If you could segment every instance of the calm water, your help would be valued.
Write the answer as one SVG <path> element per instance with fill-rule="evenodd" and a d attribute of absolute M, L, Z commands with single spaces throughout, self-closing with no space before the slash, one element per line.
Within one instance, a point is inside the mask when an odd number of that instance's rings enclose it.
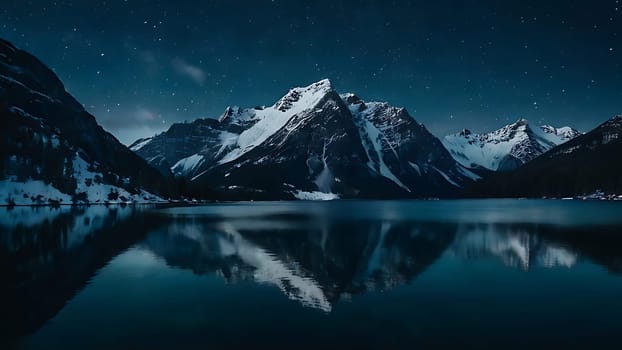
<path fill-rule="evenodd" d="M 326 348 L 424 348 L 448 346 L 472 348 L 493 347 L 512 348 L 620 348 L 622 340 L 622 203 L 602 202 L 489 200 L 485 201 L 293 202 L 230 204 L 165 209 L 147 208 L 0 208 L 0 266 L 3 294 L 1 301 L 1 342 L 17 348 L 107 349 L 126 348 Z"/>

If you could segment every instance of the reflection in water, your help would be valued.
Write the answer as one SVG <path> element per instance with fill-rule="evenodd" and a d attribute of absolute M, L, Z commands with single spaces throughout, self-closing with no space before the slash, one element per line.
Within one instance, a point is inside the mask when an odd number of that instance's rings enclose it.
<path fill-rule="evenodd" d="M 158 223 L 153 220 L 145 220 L 145 212 L 132 208 L 93 206 L 91 207 L 63 207 L 59 208 L 41 207 L 36 208 L 24 207 L 3 210 L 0 221 L 0 271 L 4 285 L 9 286 L 0 302 L 4 317 L 11 322 L 3 322 L 7 326 L 1 328 L 0 335 L 15 335 L 33 331 L 53 316 L 92 278 L 96 271 L 106 264 L 115 256 L 135 243 Z"/>
<path fill-rule="evenodd" d="M 408 282 L 421 273 L 447 250 L 466 260 L 493 257 L 505 265 L 527 271 L 534 266 L 571 268 L 578 262 L 583 248 L 612 271 L 619 270 L 622 249 L 611 252 L 607 246 L 621 247 L 616 230 L 595 233 L 585 229 L 574 229 L 528 224 L 470 224 L 406 222 L 395 221 L 317 222 L 313 217 L 301 216 L 274 217 L 261 221 L 240 219 L 196 218 L 177 218 L 165 228 L 151 234 L 140 245 L 164 259 L 171 266 L 191 270 L 198 274 L 217 273 L 231 283 L 248 280 L 275 285 L 291 299 L 300 301 L 303 305 L 330 311 L 333 304 L 343 298 L 348 299 L 353 295 L 373 291 L 387 290 Z M 587 237 L 591 240 L 590 244 L 575 246 L 577 238 Z"/>
<path fill-rule="evenodd" d="M 198 276 L 213 274 L 220 276 L 228 283 L 247 281 L 274 286 L 288 298 L 308 307 L 331 313 L 339 301 L 353 299 L 356 295 L 389 290 L 407 284 L 448 255 L 456 257 L 466 265 L 473 259 L 491 261 L 528 271 L 538 267 L 572 269 L 584 259 L 603 265 L 611 272 L 622 272 L 622 241 L 618 225 L 597 226 L 591 225 L 562 226 L 543 221 L 538 215 L 536 222 L 520 222 L 503 213 L 501 222 L 482 219 L 491 217 L 490 213 L 480 216 L 466 216 L 461 211 L 451 218 L 437 207 L 428 221 L 419 210 L 413 214 L 412 207 L 400 214 L 399 205 L 392 203 L 376 208 L 378 204 L 355 202 L 340 215 L 319 205 L 312 210 L 304 206 L 276 204 L 272 207 L 247 205 L 225 210 L 220 206 L 167 210 L 94 206 L 86 208 L 14 208 L 0 213 L 0 273 L 9 294 L 1 302 L 4 320 L 1 336 L 20 336 L 35 331 L 53 317 L 82 289 L 97 277 L 97 272 L 118 255 L 132 247 L 141 252 L 149 251 L 173 268 L 191 271 Z"/>
<path fill-rule="evenodd" d="M 321 309 L 328 312 L 340 298 L 369 291 L 384 290 L 409 281 L 421 272 L 439 256 L 452 241 L 456 225 L 441 224 L 370 222 L 317 223 L 306 217 L 283 218 L 275 217 L 269 220 L 270 225 L 261 225 L 254 221 L 222 221 L 210 219 L 178 219 L 166 228 L 149 236 L 141 245 L 163 258 L 169 265 L 189 269 L 200 274 L 214 272 L 220 274 L 229 282 L 248 280 L 275 285 L 290 298 L 299 301 L 304 305 Z"/>
<path fill-rule="evenodd" d="M 570 268 L 575 265 L 579 257 L 578 253 L 567 246 L 547 239 L 538 234 L 539 230 L 537 226 L 531 225 L 518 225 L 471 224 L 467 225 L 460 225 L 452 249 L 460 256 L 471 259 L 487 256 L 498 257 L 505 265 L 528 270 L 535 265 L 551 268 L 557 266 Z"/>

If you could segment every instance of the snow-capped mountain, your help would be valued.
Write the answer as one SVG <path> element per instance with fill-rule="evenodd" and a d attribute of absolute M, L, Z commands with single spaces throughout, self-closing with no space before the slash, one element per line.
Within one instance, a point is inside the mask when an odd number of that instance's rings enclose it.
<path fill-rule="evenodd" d="M 412 118 L 404 109 L 377 102 L 366 103 L 353 94 L 339 95 L 333 88 L 330 81 L 326 79 L 304 87 L 294 88 L 270 107 L 241 108 L 229 106 L 219 119 L 200 119 L 190 123 L 173 125 L 169 130 L 152 138 L 139 140 L 129 147 L 156 167 L 169 166 L 174 173 L 190 180 L 190 186 L 199 192 L 206 188 L 228 196 L 242 198 L 276 198 L 329 199 L 341 197 L 411 197 L 448 196 L 454 194 L 463 184 L 476 180 L 477 176 L 453 160 L 440 141 Z"/>
<path fill-rule="evenodd" d="M 58 77 L 35 57 L 0 39 L 0 182 L 1 204 L 25 204 L 70 203 L 74 201 L 108 201 L 133 200 L 140 201 L 158 199 L 153 193 L 167 193 L 169 184 L 168 180 L 99 126 L 94 118 L 67 92 Z"/>
<path fill-rule="evenodd" d="M 622 164 L 619 160 L 622 153 L 622 116 L 617 116 L 610 119 L 593 130 L 578 136 L 552 149 L 518 169 L 505 173 L 497 173 L 474 185 L 468 191 L 469 195 L 492 197 L 540 197 L 544 196 L 563 197 L 591 194 L 600 191 L 610 194 L 617 194 L 622 193 Z"/>
<path fill-rule="evenodd" d="M 486 134 L 475 134 L 466 129 L 456 134 L 445 136 L 442 141 L 453 157 L 461 164 L 470 168 L 482 167 L 491 170 L 512 170 L 528 162 L 554 147 L 582 134 L 575 129 L 568 127 L 557 128 L 547 125 L 533 127 L 524 119 L 519 119 L 516 123 L 507 125 L 500 129 Z"/>

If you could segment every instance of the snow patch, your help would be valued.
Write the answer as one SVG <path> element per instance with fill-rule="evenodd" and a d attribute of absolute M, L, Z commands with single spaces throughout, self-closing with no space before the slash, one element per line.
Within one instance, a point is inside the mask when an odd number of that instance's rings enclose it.
<path fill-rule="evenodd" d="M 409 161 L 408 164 L 417 172 L 419 176 L 421 176 L 421 172 L 420 167 L 416 164 L 412 162 Z"/>
<path fill-rule="evenodd" d="M 17 182 L 9 179 L 0 181 L 0 204 L 5 205 L 12 204 L 19 205 L 48 204 L 50 200 L 59 202 L 61 204 L 71 204 L 72 200 L 71 196 L 61 192 L 50 184 L 46 184 L 40 180 L 30 180 L 23 182 Z"/>
<path fill-rule="evenodd" d="M 292 193 L 297 199 L 302 200 L 309 200 L 322 201 L 339 199 L 340 198 L 338 194 L 330 193 L 326 193 L 318 191 L 308 192 L 298 190 L 300 191 L 298 191 Z"/>
<path fill-rule="evenodd" d="M 454 182 L 448 175 L 439 169 L 433 166 L 431 167 L 436 171 L 448 182 L 453 185 L 457 187 L 461 187 L 458 183 Z"/>
<path fill-rule="evenodd" d="M 172 172 L 177 175 L 185 175 L 189 173 L 198 168 L 204 161 L 204 156 L 197 154 L 195 154 L 180 160 L 170 168 Z"/>
<path fill-rule="evenodd" d="M 458 172 L 474 181 L 480 180 L 481 178 L 480 176 L 469 170 L 460 165 L 458 165 L 457 168 Z"/>
<path fill-rule="evenodd" d="M 140 141 L 139 141 L 130 147 L 130 151 L 131 150 L 135 152 L 139 150 L 149 143 L 151 142 L 152 138 L 146 138 Z"/>

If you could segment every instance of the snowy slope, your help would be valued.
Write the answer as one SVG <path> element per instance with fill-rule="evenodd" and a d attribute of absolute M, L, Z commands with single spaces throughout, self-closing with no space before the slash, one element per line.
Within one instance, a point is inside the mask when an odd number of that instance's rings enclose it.
<path fill-rule="evenodd" d="M 442 141 L 444 145 L 456 161 L 469 168 L 483 167 L 492 170 L 509 170 L 517 167 L 531 160 L 552 148 L 569 140 L 579 135 L 579 132 L 569 127 L 557 128 L 546 125 L 532 128 L 526 120 L 521 119 L 514 123 L 507 125 L 500 129 L 486 134 L 475 134 L 466 129 L 456 134 L 445 136 Z"/>
<path fill-rule="evenodd" d="M 548 125 L 543 125 L 534 130 L 540 138 L 549 142 L 550 144 L 559 145 L 576 137 L 582 134 L 582 133 L 568 126 L 564 127 L 556 128 L 552 126 Z"/>
<path fill-rule="evenodd" d="M 88 163 L 80 154 L 76 153 L 72 160 L 73 170 L 71 177 L 75 179 L 76 187 L 75 192 L 71 194 L 61 192 L 51 184 L 40 180 L 33 179 L 17 180 L 15 176 L 11 176 L 7 179 L 0 181 L 0 205 L 14 204 L 19 205 L 40 205 L 54 203 L 58 204 L 87 203 L 117 203 L 126 202 L 147 203 L 164 202 L 163 198 L 143 190 L 137 193 L 130 193 L 126 189 L 103 182 L 104 174 L 95 170 L 89 170 L 96 167 L 92 164 Z"/>
<path fill-rule="evenodd" d="M 141 189 L 136 193 L 131 193 L 127 190 L 118 186 L 107 184 L 102 181 L 104 175 L 96 170 L 94 170 L 94 166 L 86 160 L 77 152 L 73 159 L 73 176 L 76 180 L 77 187 L 76 194 L 85 193 L 85 200 L 79 200 L 82 202 L 88 201 L 90 203 L 117 203 L 126 202 L 147 203 L 162 202 L 165 200 L 157 195 L 153 194 Z M 130 178 L 122 179 L 123 182 L 129 182 Z"/>
<path fill-rule="evenodd" d="M 136 141 L 129 147 L 130 149 L 131 150 L 135 152 L 137 151 L 150 142 L 152 138 L 144 138 Z"/>
<path fill-rule="evenodd" d="M 195 169 L 204 161 L 204 156 L 197 154 L 195 154 L 188 157 L 184 158 L 180 160 L 171 167 L 171 171 L 176 175 L 183 175 L 189 173 Z"/>
<path fill-rule="evenodd" d="M 40 180 L 29 180 L 22 182 L 15 181 L 14 179 L 8 179 L 0 181 L 0 192 L 2 197 L 0 197 L 0 205 L 5 205 L 12 203 L 17 205 L 46 204 L 52 201 L 56 201 L 61 204 L 71 204 L 71 196 L 61 192 L 50 184 L 46 184 Z"/>
<path fill-rule="evenodd" d="M 232 149 L 217 162 L 221 164 L 233 161 L 265 141 L 272 135 L 280 129 L 295 115 L 307 109 L 312 108 L 332 89 L 329 79 L 325 79 L 306 87 L 299 87 L 292 89 L 282 98 L 269 108 L 257 110 L 253 110 L 252 115 L 249 110 L 242 111 L 240 114 L 245 117 L 250 117 L 250 121 L 256 121 L 251 127 L 241 133 L 234 142 L 231 142 Z M 229 141 L 233 138 L 225 138 Z"/>

